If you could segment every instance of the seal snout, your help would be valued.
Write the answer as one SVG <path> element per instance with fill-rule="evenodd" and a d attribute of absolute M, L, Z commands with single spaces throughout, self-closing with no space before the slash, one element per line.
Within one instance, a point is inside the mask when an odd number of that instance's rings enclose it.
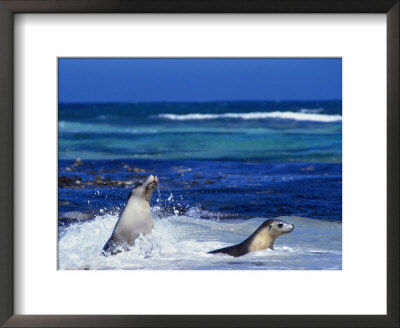
<path fill-rule="evenodd" d="M 158 180 L 157 176 L 153 175 L 150 175 L 148 179 L 149 181 L 149 183 L 153 183 L 158 184 Z"/>
<path fill-rule="evenodd" d="M 147 178 L 146 183 L 146 188 L 150 188 L 154 189 L 156 188 L 158 184 L 158 180 L 157 176 L 153 175 L 151 175 Z"/>
<path fill-rule="evenodd" d="M 285 223 L 284 225 L 283 232 L 285 233 L 289 233 L 293 231 L 294 229 L 294 225 L 292 224 Z"/>

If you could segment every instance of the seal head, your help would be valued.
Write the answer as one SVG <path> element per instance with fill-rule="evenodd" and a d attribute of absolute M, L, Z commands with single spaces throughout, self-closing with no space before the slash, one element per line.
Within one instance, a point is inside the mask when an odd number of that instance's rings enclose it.
<path fill-rule="evenodd" d="M 151 175 L 144 181 L 138 181 L 132 189 L 129 195 L 125 208 L 121 211 L 119 219 L 115 226 L 111 236 L 103 248 L 102 254 L 106 256 L 116 254 L 124 250 L 129 250 L 129 246 L 133 246 L 135 241 L 141 234 L 145 235 L 150 234 L 154 226 L 150 208 L 150 202 L 152 195 L 158 184 L 158 179 L 155 175 Z"/>
<path fill-rule="evenodd" d="M 232 256 L 237 257 L 244 255 L 248 253 L 266 249 L 268 248 L 272 249 L 276 238 L 284 234 L 289 233 L 294 230 L 294 224 L 289 224 L 283 221 L 275 219 L 271 219 L 266 221 L 258 227 L 254 233 L 244 241 L 239 244 L 208 252 L 212 254 L 219 253 L 224 253 Z"/>

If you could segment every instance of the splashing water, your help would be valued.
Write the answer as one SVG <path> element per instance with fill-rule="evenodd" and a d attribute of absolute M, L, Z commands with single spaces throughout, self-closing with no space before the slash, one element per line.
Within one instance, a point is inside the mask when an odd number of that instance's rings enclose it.
<path fill-rule="evenodd" d="M 160 183 L 157 183 L 157 187 L 158 197 L 158 202 L 162 201 L 161 200 L 160 185 Z"/>
<path fill-rule="evenodd" d="M 152 208 L 154 220 L 154 228 L 151 234 L 139 237 L 129 251 L 125 251 L 114 256 L 105 257 L 101 255 L 101 250 L 109 237 L 118 219 L 118 215 L 108 213 L 99 215 L 91 221 L 70 225 L 59 240 L 59 269 L 67 270 L 98 269 L 167 269 L 171 270 L 188 269 L 275 269 L 341 269 L 341 224 L 335 222 L 315 220 L 296 217 L 287 217 L 281 218 L 286 222 L 294 224 L 296 228 L 292 233 L 278 238 L 275 244 L 275 250 L 268 250 L 260 251 L 236 258 L 223 254 L 206 254 L 211 250 L 239 243 L 249 236 L 266 218 L 257 218 L 246 220 L 213 220 L 199 219 L 203 214 L 200 209 L 192 208 L 183 216 L 175 215 L 165 216 L 158 205 Z"/>

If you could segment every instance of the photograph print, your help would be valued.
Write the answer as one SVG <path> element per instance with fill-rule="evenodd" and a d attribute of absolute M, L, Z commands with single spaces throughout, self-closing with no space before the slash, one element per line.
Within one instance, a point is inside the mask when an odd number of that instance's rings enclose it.
<path fill-rule="evenodd" d="M 58 270 L 342 270 L 342 58 L 58 58 Z"/>

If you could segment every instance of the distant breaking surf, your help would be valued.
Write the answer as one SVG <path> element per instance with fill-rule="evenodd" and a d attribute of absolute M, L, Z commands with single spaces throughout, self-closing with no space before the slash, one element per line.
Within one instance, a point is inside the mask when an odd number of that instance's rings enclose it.
<path fill-rule="evenodd" d="M 174 114 L 170 113 L 162 114 L 157 115 L 157 117 L 171 120 L 183 121 L 188 120 L 202 120 L 225 119 L 223 118 L 232 119 L 254 120 L 261 119 L 281 119 L 303 121 L 326 122 L 337 122 L 342 121 L 342 115 L 331 115 L 311 113 L 299 112 L 283 112 L 277 111 L 275 112 L 261 112 L 239 113 L 208 114 L 193 113 L 191 114 Z"/>

